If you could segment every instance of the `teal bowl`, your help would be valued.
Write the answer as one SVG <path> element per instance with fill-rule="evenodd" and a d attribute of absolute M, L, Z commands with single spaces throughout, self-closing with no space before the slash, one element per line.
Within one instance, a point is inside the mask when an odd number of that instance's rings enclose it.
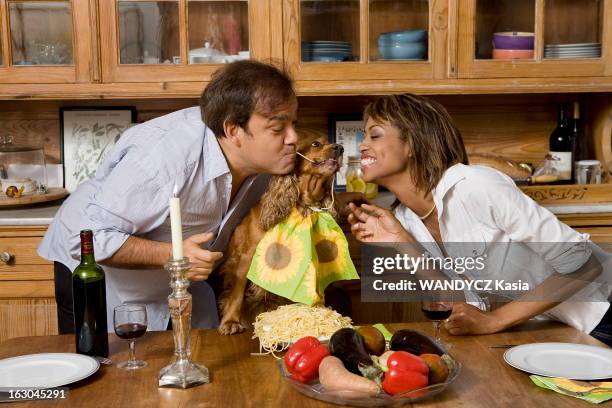
<path fill-rule="evenodd" d="M 417 42 L 415 43 L 401 43 L 387 44 L 383 45 L 379 44 L 378 50 L 381 57 L 386 60 L 421 60 L 426 58 L 427 54 L 427 44 L 424 42 Z"/>
<path fill-rule="evenodd" d="M 402 43 L 408 43 L 425 42 L 427 39 L 427 30 L 417 29 L 419 30 L 408 30 L 402 31 L 381 33 L 378 38 L 379 45 L 382 44 L 401 42 Z"/>

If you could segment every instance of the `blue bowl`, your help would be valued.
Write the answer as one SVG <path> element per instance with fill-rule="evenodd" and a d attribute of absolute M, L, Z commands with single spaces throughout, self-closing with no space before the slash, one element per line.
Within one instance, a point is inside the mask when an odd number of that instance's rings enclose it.
<path fill-rule="evenodd" d="M 382 43 L 396 42 L 407 43 L 422 42 L 426 40 L 428 35 L 427 30 L 419 29 L 417 30 L 408 30 L 402 31 L 381 33 L 378 38 L 379 44 Z"/>
<path fill-rule="evenodd" d="M 392 60 L 409 59 L 416 60 L 425 59 L 427 52 L 427 44 L 423 42 L 417 42 L 413 43 L 400 43 L 385 45 L 379 45 L 378 49 L 381 57 L 386 60 Z"/>

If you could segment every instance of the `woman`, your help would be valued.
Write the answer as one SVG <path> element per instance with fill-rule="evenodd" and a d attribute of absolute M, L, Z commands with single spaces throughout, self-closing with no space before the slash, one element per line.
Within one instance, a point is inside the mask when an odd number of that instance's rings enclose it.
<path fill-rule="evenodd" d="M 468 303 L 455 304 L 446 325 L 447 330 L 454 335 L 496 333 L 543 313 L 593 335 L 608 344 L 612 344 L 611 313 L 607 294 L 601 294 L 597 301 L 563 301 L 581 290 L 601 275 L 602 266 L 592 252 L 588 234 L 580 234 L 557 220 L 555 216 L 523 194 L 507 176 L 487 167 L 467 165 L 467 156 L 460 133 L 447 112 L 439 103 L 424 97 L 406 94 L 380 97 L 365 108 L 365 138 L 360 146 L 363 177 L 365 181 L 378 183 L 391 191 L 397 198 L 392 212 L 373 205 L 364 204 L 358 207 L 351 203 L 349 220 L 353 234 L 362 242 L 419 242 L 437 247 L 441 256 L 447 256 L 448 243 L 457 242 L 481 242 L 483 247 L 491 248 L 493 243 L 532 245 L 534 257 L 513 257 L 513 270 L 524 271 L 531 291 L 519 301 L 514 300 L 489 313 Z M 548 275 L 533 273 L 533 259 L 543 262 L 549 271 Z M 553 241 L 554 245 L 539 245 Z"/>

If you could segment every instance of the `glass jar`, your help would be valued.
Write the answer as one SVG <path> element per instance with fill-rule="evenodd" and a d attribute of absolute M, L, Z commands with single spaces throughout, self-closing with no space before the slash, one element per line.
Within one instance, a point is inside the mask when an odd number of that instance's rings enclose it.
<path fill-rule="evenodd" d="M 378 194 L 378 185 L 374 183 L 364 182 L 362 175 L 360 161 L 359 157 L 355 156 L 349 156 L 348 165 L 346 172 L 346 192 L 359 192 L 364 193 L 366 199 L 371 199 L 376 198 Z"/>
<path fill-rule="evenodd" d="M 0 136 L 0 200 L 19 198 L 24 195 L 44 194 L 46 192 L 47 180 L 44 151 L 42 147 L 34 147 L 18 146 L 14 144 L 11 136 Z"/>

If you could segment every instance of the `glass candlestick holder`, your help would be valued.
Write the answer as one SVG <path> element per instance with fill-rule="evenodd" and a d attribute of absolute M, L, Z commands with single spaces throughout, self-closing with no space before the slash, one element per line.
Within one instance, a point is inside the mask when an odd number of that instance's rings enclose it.
<path fill-rule="evenodd" d="M 175 350 L 175 359 L 173 363 L 161 369 L 158 378 L 158 385 L 162 387 L 181 388 L 185 389 L 210 382 L 209 371 L 205 366 L 191 362 L 190 341 L 192 307 L 192 296 L 187 290 L 190 284 L 185 275 L 191 266 L 187 257 L 180 260 L 170 259 L 164 268 L 170 273 L 172 293 L 167 297 L 172 321 Z"/>

